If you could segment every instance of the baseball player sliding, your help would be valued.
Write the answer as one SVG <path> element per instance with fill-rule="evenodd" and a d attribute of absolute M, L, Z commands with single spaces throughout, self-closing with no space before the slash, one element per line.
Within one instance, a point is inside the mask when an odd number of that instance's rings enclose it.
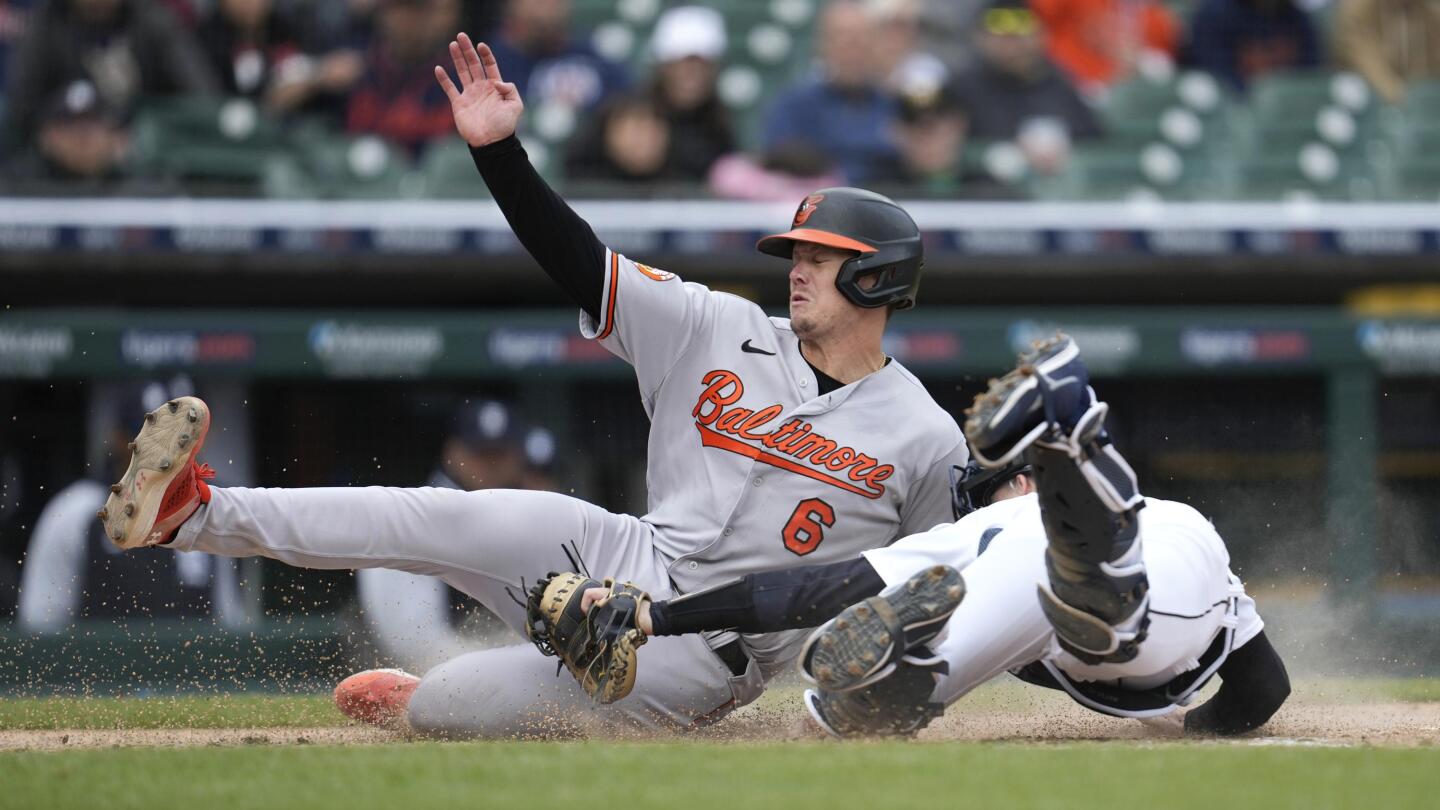
<path fill-rule="evenodd" d="M 804 694 L 811 717 L 835 736 L 913 734 L 971 690 L 1007 670 L 1031 683 L 1064 690 L 1083 706 L 1111 715 L 1138 718 L 1188 733 L 1240 734 L 1266 722 L 1289 695 L 1288 677 L 1251 599 L 1230 569 L 1227 549 L 1208 521 L 1188 505 L 1141 496 L 1134 474 L 1103 429 L 1108 406 L 1096 400 L 1075 343 L 1063 335 L 1040 346 L 975 401 L 964 429 L 978 460 L 956 484 L 956 522 L 870 551 L 851 561 L 753 574 L 715 588 L 651 604 L 638 588 L 601 584 L 582 576 L 553 575 L 532 590 L 533 638 L 562 657 L 599 701 L 623 696 L 646 638 L 728 628 L 757 633 L 818 625 L 798 656 L 803 676 L 817 687 Z M 1191 711 L 1185 708 L 1212 675 L 1223 679 L 1216 697 Z"/>
<path fill-rule="evenodd" d="M 881 339 L 889 311 L 913 306 L 922 266 L 921 238 L 910 216 L 886 198 L 857 189 L 825 189 L 805 198 L 786 232 L 761 240 L 760 251 L 790 260 L 790 319 L 772 318 L 751 302 L 693 284 L 610 251 L 533 169 L 514 133 L 523 105 L 515 85 L 505 82 L 490 48 L 461 34 L 449 47 L 459 85 L 440 67 L 435 70 L 478 169 L 521 243 L 580 309 L 580 331 L 634 366 L 643 406 L 652 423 L 648 451 L 649 512 L 643 517 L 616 514 L 564 495 L 534 491 L 370 488 L 249 489 L 209 487 L 196 458 L 211 420 L 203 401 L 176 399 L 146 416 L 128 469 L 99 514 L 110 538 L 124 549 L 156 544 L 229 556 L 265 556 L 298 566 L 333 569 L 384 567 L 434 576 L 480 601 L 519 633 L 525 629 L 524 593 L 537 572 L 578 568 L 616 573 L 663 599 L 755 572 L 784 568 L 798 561 L 835 562 L 949 519 L 949 471 L 969 458 L 962 432 L 909 372 L 883 353 Z M 632 695 L 610 706 L 597 706 L 529 643 L 471 652 L 435 667 L 419 678 L 393 670 L 364 672 L 340 684 L 336 699 L 350 715 L 383 722 L 403 715 L 416 731 L 450 735 L 501 736 L 565 732 L 564 719 L 598 714 L 601 720 L 677 730 L 712 721 L 761 694 L 766 678 L 792 660 L 805 636 L 800 631 L 739 636 L 723 632 L 656 640 Z"/>

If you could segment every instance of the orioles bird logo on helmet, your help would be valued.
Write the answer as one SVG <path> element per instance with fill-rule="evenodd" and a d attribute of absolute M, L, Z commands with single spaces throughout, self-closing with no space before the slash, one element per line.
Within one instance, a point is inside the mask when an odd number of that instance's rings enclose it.
<path fill-rule="evenodd" d="M 826 197 L 822 194 L 813 194 L 806 197 L 797 209 L 792 225 L 792 227 L 797 227 L 804 224 L 814 212 L 816 208 Z"/>

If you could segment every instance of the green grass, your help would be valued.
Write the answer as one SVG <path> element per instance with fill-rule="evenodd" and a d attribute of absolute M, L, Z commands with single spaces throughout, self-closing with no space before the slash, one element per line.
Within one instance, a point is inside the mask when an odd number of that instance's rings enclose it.
<path fill-rule="evenodd" d="M 334 708 L 329 695 L 286 695 L 246 694 L 213 696 L 179 695 L 139 698 L 80 698 L 68 697 L 0 699 L 0 730 L 206 728 L 290 728 L 343 725 L 346 721 Z M 1377 701 L 1440 702 L 1440 679 L 1308 679 L 1295 683 L 1295 699 L 1322 703 L 1351 703 Z M 1013 703 L 1016 693 L 1025 694 L 1034 690 L 1015 684 L 1003 683 L 981 689 L 966 698 L 964 706 L 979 709 L 1004 709 Z M 798 689 L 778 688 L 762 696 L 760 707 L 798 701 Z M 1016 710 L 1027 710 L 1023 702 Z"/>
<path fill-rule="evenodd" d="M 208 728 L 285 728 L 341 725 L 348 721 L 336 711 L 329 695 L 234 695 L 230 696 L 168 696 L 137 698 L 81 698 L 67 697 L 0 700 L 0 730 Z"/>
<path fill-rule="evenodd" d="M 1387 700 L 1406 702 L 1440 702 L 1440 678 L 1392 679 L 1337 679 L 1302 680 L 1296 684 L 1296 693 L 1318 702 L 1332 702 L 1339 703 Z"/>
<path fill-rule="evenodd" d="M 914 743 L 836 744 L 594 743 L 490 743 L 192 749 L 171 753 L 148 748 L 0 754 L 0 808 L 185 807 L 224 808 L 362 808 L 467 807 L 540 808 L 585 806 L 709 808 L 947 808 L 1205 808 L 1404 808 L 1433 806 L 1440 755 L 1436 749 L 1309 749 L 1280 747 L 1078 744 L 1048 746 Z"/>

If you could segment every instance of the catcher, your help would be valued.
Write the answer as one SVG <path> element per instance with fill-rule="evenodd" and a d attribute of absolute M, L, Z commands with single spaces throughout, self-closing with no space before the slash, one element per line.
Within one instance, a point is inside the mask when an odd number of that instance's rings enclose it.
<path fill-rule="evenodd" d="M 1190 734 L 1239 734 L 1264 725 L 1290 693 L 1286 669 L 1267 637 L 1253 601 L 1229 567 L 1228 551 L 1206 518 L 1184 504 L 1141 496 L 1132 470 L 1103 430 L 1108 406 L 1096 400 L 1077 346 L 1061 335 L 1022 357 L 1018 368 L 994 382 L 968 412 L 964 429 L 977 458 L 954 483 L 955 521 L 845 562 L 760 573 L 675 599 L 653 602 L 633 588 L 571 575 L 552 575 L 531 595 L 532 638 L 562 658 L 596 700 L 616 700 L 636 677 L 636 650 L 647 637 L 728 629 L 756 633 L 816 626 L 798 656 L 801 674 L 816 687 L 805 692 L 806 707 L 817 724 L 835 736 L 914 734 L 975 687 L 1006 671 L 1036 685 L 1059 689 L 1092 710 Z M 1214 698 L 1191 710 L 1200 688 L 1217 674 L 1223 682 Z"/>

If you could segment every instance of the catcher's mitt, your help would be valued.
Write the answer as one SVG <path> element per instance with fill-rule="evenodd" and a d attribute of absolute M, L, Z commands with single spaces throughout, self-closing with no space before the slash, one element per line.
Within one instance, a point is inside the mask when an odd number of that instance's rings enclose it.
<path fill-rule="evenodd" d="M 636 624 L 637 611 L 650 597 L 632 583 L 617 583 L 612 579 L 599 581 L 580 574 L 552 572 L 530 590 L 527 600 L 527 635 L 543 654 L 559 657 L 584 690 L 598 703 L 607 704 L 625 698 L 633 688 L 637 672 L 636 649 L 648 639 Z M 609 596 L 593 605 L 587 613 L 581 610 L 582 595 L 588 588 L 608 588 Z"/>

